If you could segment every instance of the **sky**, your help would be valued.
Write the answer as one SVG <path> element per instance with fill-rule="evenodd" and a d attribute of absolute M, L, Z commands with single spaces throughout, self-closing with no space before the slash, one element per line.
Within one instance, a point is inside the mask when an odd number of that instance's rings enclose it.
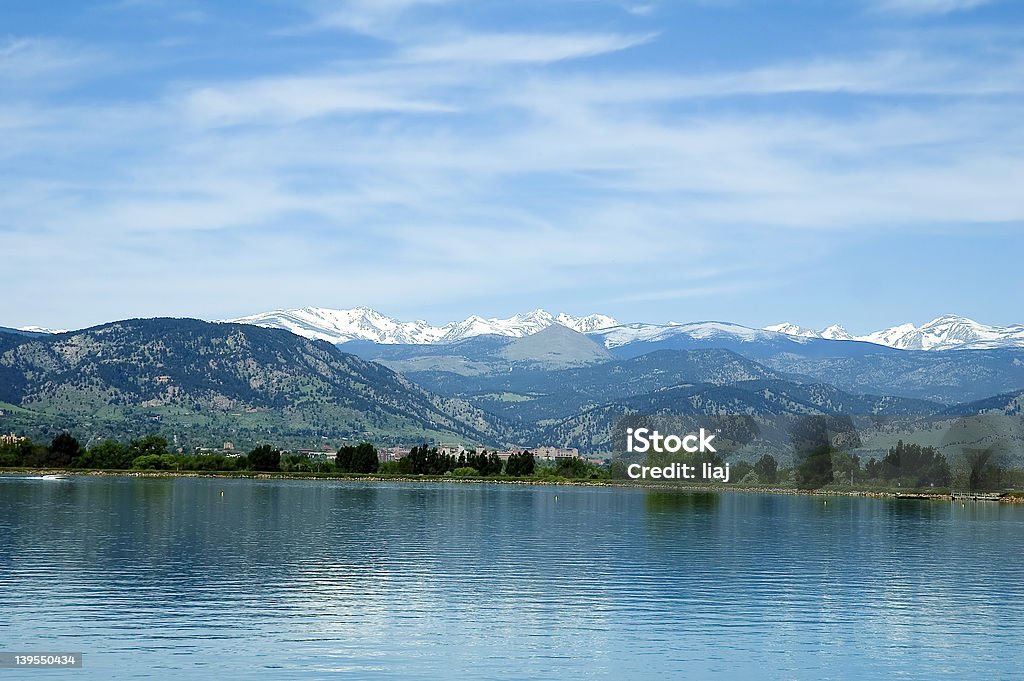
<path fill-rule="evenodd" d="M 1024 321 L 1024 4 L 1016 0 L 260 0 L 242 3 L 184 0 L 4 0 L 0 19 L 0 325 L 76 328 L 129 317 L 176 316 L 223 319 L 283 308 L 369 306 L 396 317 L 441 323 L 475 314 L 503 317 L 537 308 L 647 322 L 721 320 L 756 326 L 788 321 L 818 329 L 839 321 L 856 334 L 953 312 L 999 326 Z"/>

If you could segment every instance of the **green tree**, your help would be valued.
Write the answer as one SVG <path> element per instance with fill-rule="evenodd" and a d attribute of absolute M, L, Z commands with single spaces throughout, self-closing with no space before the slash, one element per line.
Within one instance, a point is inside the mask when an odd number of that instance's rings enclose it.
<path fill-rule="evenodd" d="M 45 453 L 45 449 L 26 438 L 10 443 L 6 443 L 0 446 L 0 467 L 12 467 L 35 466 L 37 461 L 42 461 Z"/>
<path fill-rule="evenodd" d="M 49 450 L 49 458 L 48 465 L 60 467 L 66 467 L 71 465 L 74 460 L 81 456 L 83 452 L 80 442 L 67 432 L 63 432 L 52 440 Z"/>
<path fill-rule="evenodd" d="M 346 473 L 374 473 L 378 471 L 380 463 L 376 448 L 370 443 L 364 442 L 355 446 L 347 445 L 339 448 L 336 458 L 336 465 L 339 472 Z M 421 458 L 417 454 L 417 459 Z"/>
<path fill-rule="evenodd" d="M 861 477 L 861 471 L 859 457 L 852 455 L 847 452 L 832 452 L 832 460 L 833 476 L 837 482 L 842 483 L 851 484 Z"/>
<path fill-rule="evenodd" d="M 557 460 L 557 464 L 556 475 L 568 478 L 584 478 L 590 475 L 592 468 L 582 458 L 574 457 L 566 457 Z"/>
<path fill-rule="evenodd" d="M 141 456 L 148 456 L 150 455 L 161 456 L 168 453 L 168 442 L 164 437 L 156 435 L 151 435 L 130 442 L 129 447 L 132 461 Z"/>
<path fill-rule="evenodd" d="M 505 465 L 506 475 L 517 477 L 525 477 L 533 474 L 536 466 L 533 455 L 527 451 L 515 453 L 510 455 Z"/>
<path fill-rule="evenodd" d="M 281 470 L 287 472 L 313 472 L 313 463 L 309 456 L 301 455 L 289 455 L 285 454 L 281 456 L 280 465 Z"/>
<path fill-rule="evenodd" d="M 50 452 L 48 448 L 30 441 L 23 441 L 20 445 L 21 456 L 24 466 L 38 468 L 43 468 L 52 466 Z"/>
<path fill-rule="evenodd" d="M 130 448 L 114 440 L 104 440 L 93 446 L 79 461 L 79 466 L 89 468 L 112 469 L 126 469 L 131 468 L 134 457 Z"/>
<path fill-rule="evenodd" d="M 761 482 L 765 484 L 773 484 L 779 481 L 778 463 L 772 455 L 768 454 L 764 454 L 754 465 L 754 470 Z"/>
<path fill-rule="evenodd" d="M 795 468 L 797 486 L 806 489 L 814 489 L 832 483 L 834 478 L 832 463 L 832 456 L 833 450 L 829 447 L 822 447 L 807 454 L 805 459 Z"/>
<path fill-rule="evenodd" d="M 918 486 L 937 485 L 944 486 L 950 483 L 950 467 L 944 456 L 934 447 L 925 447 L 900 440 L 895 447 L 890 448 L 883 460 L 876 467 L 876 471 L 887 480 L 899 479 L 909 485 Z"/>
<path fill-rule="evenodd" d="M 372 444 L 367 442 L 363 442 L 357 446 L 354 461 L 357 471 L 361 473 L 376 473 L 379 468 L 379 459 L 376 448 Z"/>
<path fill-rule="evenodd" d="M 136 469 L 151 470 L 177 470 L 181 468 L 181 463 L 177 456 L 169 454 L 146 454 L 140 456 L 133 460 L 132 464 L 132 468 Z"/>
<path fill-rule="evenodd" d="M 497 453 L 493 452 L 489 454 L 485 451 L 479 453 L 471 452 L 466 456 L 466 466 L 474 468 L 478 471 L 481 476 L 500 475 L 503 467 L 503 463 Z M 457 462 L 453 461 L 452 470 L 456 467 Z"/>
<path fill-rule="evenodd" d="M 746 461 L 739 461 L 731 465 L 730 480 L 732 482 L 738 482 L 744 480 L 753 469 L 753 465 Z"/>
<path fill-rule="evenodd" d="M 384 474 L 399 474 L 403 472 L 401 469 L 401 459 L 396 461 L 387 461 L 381 462 L 379 467 L 378 472 Z"/>
<path fill-rule="evenodd" d="M 269 445 L 261 445 L 249 452 L 248 457 L 249 465 L 253 470 L 262 471 L 280 471 L 281 452 Z"/>

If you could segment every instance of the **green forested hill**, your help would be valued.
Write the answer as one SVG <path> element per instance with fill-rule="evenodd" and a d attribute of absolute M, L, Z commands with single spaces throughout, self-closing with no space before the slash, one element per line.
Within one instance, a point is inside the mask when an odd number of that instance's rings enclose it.
<path fill-rule="evenodd" d="M 33 413 L 44 430 L 46 425 L 88 424 L 87 429 L 102 434 L 133 434 L 141 428 L 179 434 L 192 444 L 207 438 L 302 440 L 319 436 L 386 439 L 390 436 L 447 438 L 489 443 L 501 441 L 506 434 L 500 421 L 462 401 L 433 395 L 381 365 L 350 355 L 327 343 L 304 339 L 285 331 L 232 324 L 213 324 L 196 320 L 159 318 L 121 321 L 60 335 L 29 338 L 0 347 L 0 400 L 30 411 L 13 413 L 23 424 Z"/>

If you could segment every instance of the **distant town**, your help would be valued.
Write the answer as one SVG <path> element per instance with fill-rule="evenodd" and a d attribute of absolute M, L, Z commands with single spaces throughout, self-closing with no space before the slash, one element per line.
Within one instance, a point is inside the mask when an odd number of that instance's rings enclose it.
<path fill-rule="evenodd" d="M 532 448 L 519 448 L 513 447 L 493 451 L 504 464 L 515 455 L 530 454 L 538 464 L 555 464 L 568 460 L 582 460 L 591 465 L 600 466 L 608 464 L 608 459 L 597 457 L 583 457 L 577 448 L 561 448 L 553 446 L 541 446 Z M 301 448 L 292 450 L 292 454 L 315 461 L 326 461 L 335 457 L 339 448 L 324 444 L 314 448 Z M 440 455 L 456 457 L 487 450 L 483 447 L 466 446 L 456 443 L 441 443 L 434 446 Z M 412 446 L 376 447 L 379 463 L 400 461 L 412 452 Z M 246 453 L 237 448 L 233 442 L 225 441 L 221 448 L 200 447 L 196 449 L 196 454 L 219 454 L 230 458 L 241 457 Z M 12 434 L 4 437 L 18 437 Z"/>

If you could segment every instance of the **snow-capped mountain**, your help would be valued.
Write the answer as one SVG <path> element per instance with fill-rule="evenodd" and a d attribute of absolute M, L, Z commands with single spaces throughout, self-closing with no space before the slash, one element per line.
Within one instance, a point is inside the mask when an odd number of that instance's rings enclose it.
<path fill-rule="evenodd" d="M 907 323 L 860 336 L 852 336 L 840 325 L 833 325 L 819 332 L 792 324 L 786 323 L 769 326 L 765 330 L 774 331 L 797 337 L 864 341 L 899 349 L 918 350 L 985 349 L 1007 347 L 1024 347 L 1024 325 L 998 327 L 979 323 L 967 318 L 953 315 L 945 315 L 918 327 L 911 323 Z"/>
<path fill-rule="evenodd" d="M 821 338 L 823 332 L 819 332 L 812 329 L 800 326 L 792 323 L 785 322 L 780 324 L 772 325 L 764 327 L 764 330 L 800 337 Z"/>
<path fill-rule="evenodd" d="M 764 330 L 777 332 L 792 336 L 811 338 L 822 338 L 830 340 L 857 340 L 842 326 L 837 323 L 819 331 L 787 322 L 764 327 Z"/>
<path fill-rule="evenodd" d="M 444 330 L 430 326 L 426 321 L 401 322 L 367 307 L 360 307 L 344 310 L 310 307 L 299 309 L 274 311 L 226 321 L 273 328 L 282 328 L 304 337 L 326 341 L 337 344 L 355 340 L 369 340 L 380 343 L 395 344 L 419 344 L 439 342 L 445 334 Z"/>
<path fill-rule="evenodd" d="M 859 341 L 905 350 L 983 349 L 1005 347 L 1024 347 L 1024 326 L 994 327 L 953 315 L 940 317 L 919 327 L 905 324 L 859 336 L 852 335 L 838 323 L 819 331 L 789 323 L 778 324 L 759 329 L 723 322 L 698 322 L 655 324 L 642 323 L 622 324 L 609 316 L 597 314 L 579 317 L 563 313 L 556 315 L 541 309 L 504 318 L 486 318 L 475 315 L 436 327 L 424 321 L 399 321 L 367 307 L 342 310 L 310 307 L 300 309 L 274 311 L 226 321 L 285 329 L 305 337 L 324 340 L 336 344 L 359 340 L 383 344 L 447 344 L 482 335 L 494 335 L 517 338 L 531 335 L 556 324 L 587 334 L 609 349 L 636 343 L 656 343 L 672 339 L 687 339 L 705 344 L 718 341 L 746 346 L 752 343 L 777 344 L 781 342 L 797 343 L 804 346 L 822 341 Z"/>
<path fill-rule="evenodd" d="M 477 336 L 490 334 L 517 338 L 531 335 L 556 323 L 583 333 L 617 325 L 617 321 L 604 315 L 574 316 L 563 313 L 556 316 L 542 309 L 515 315 L 506 319 L 471 316 L 462 321 L 448 323 L 442 326 L 432 326 L 425 321 L 402 322 L 365 307 L 342 310 L 311 307 L 293 310 L 279 310 L 226 321 L 275 328 L 283 328 L 303 337 L 324 340 L 335 344 L 361 340 L 384 344 L 438 344 L 451 343 Z"/>
<path fill-rule="evenodd" d="M 820 337 L 831 340 L 856 340 L 842 325 L 834 324 L 819 332 Z"/>
<path fill-rule="evenodd" d="M 608 348 L 614 348 L 637 342 L 653 343 L 676 337 L 684 337 L 695 340 L 712 341 L 717 339 L 741 342 L 772 341 L 790 336 L 768 329 L 755 329 L 735 324 L 712 321 L 687 323 L 671 322 L 663 325 L 638 323 L 621 325 L 596 330 L 589 335 L 603 343 Z M 793 335 L 793 339 L 799 341 L 801 337 Z"/>
<path fill-rule="evenodd" d="M 602 329 L 616 326 L 620 323 L 611 317 L 605 315 L 595 314 L 582 317 L 575 317 L 561 312 L 555 319 L 556 322 L 562 325 L 581 333 L 589 333 Z"/>
<path fill-rule="evenodd" d="M 27 326 L 23 327 L 19 327 L 17 330 L 29 333 L 48 334 L 57 334 L 66 333 L 67 329 L 53 329 L 37 326 Z"/>

